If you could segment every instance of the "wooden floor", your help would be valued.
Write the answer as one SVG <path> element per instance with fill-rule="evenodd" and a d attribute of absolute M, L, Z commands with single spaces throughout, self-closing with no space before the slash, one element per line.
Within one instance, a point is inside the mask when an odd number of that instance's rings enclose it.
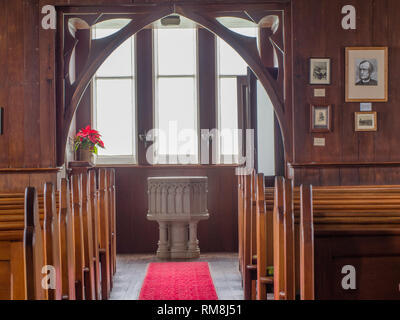
<path fill-rule="evenodd" d="M 111 300 L 137 300 L 139 296 L 140 291 L 146 272 L 149 263 L 163 261 L 158 259 L 153 255 L 118 255 L 117 260 L 117 272 L 114 278 L 114 284 L 111 296 Z M 205 261 L 209 263 L 210 271 L 219 300 L 243 300 L 243 290 L 241 286 L 241 277 L 238 268 L 238 259 L 237 254 L 223 253 L 203 254 L 199 259 L 192 259 L 187 261 Z M 184 261 L 186 260 L 176 260 L 179 261 Z"/>

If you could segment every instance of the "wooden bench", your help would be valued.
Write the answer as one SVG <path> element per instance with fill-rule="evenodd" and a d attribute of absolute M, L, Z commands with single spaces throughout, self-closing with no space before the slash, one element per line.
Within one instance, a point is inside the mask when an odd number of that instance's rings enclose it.
<path fill-rule="evenodd" d="M 390 287 L 389 282 L 393 279 L 391 293 L 387 292 L 383 285 L 374 284 L 381 289 L 372 295 L 371 279 L 374 268 L 381 270 L 391 264 L 398 265 L 400 261 L 399 227 L 400 221 L 400 186 L 329 186 L 327 187 L 313 187 L 313 223 L 312 227 L 314 238 L 318 240 L 316 247 L 316 273 L 315 290 L 317 298 L 343 298 L 343 296 L 350 298 L 384 297 L 397 298 L 400 273 L 396 271 L 385 273 L 386 287 Z M 301 261 L 305 270 L 310 270 L 309 260 L 300 257 L 300 249 L 309 250 L 309 246 L 304 242 L 309 235 L 304 229 L 302 234 L 300 226 L 309 224 L 309 220 L 303 220 L 303 225 L 300 216 L 300 187 L 293 188 L 292 182 L 277 177 L 275 189 L 262 187 L 263 176 L 259 174 L 257 180 L 256 219 L 257 223 L 256 232 L 250 235 L 257 240 L 257 299 L 266 299 L 266 285 L 271 279 L 271 274 L 266 273 L 266 266 L 271 265 L 265 260 L 269 253 L 274 252 L 274 299 L 295 299 L 296 294 L 303 292 L 302 297 L 311 297 L 301 287 L 299 282 L 310 277 L 300 273 Z M 361 265 L 359 259 L 368 264 L 369 274 L 363 273 L 359 283 L 361 290 L 343 292 L 339 286 L 343 275 L 332 267 L 334 259 L 333 252 L 338 255 L 350 256 L 350 259 L 340 258 L 357 265 Z M 336 272 L 336 280 L 330 280 L 329 286 L 336 285 L 333 295 L 326 289 L 326 279 L 333 279 L 324 269 Z M 274 206 L 274 223 L 266 221 L 268 207 Z M 374 239 L 381 239 L 380 243 L 374 243 Z M 244 226 L 238 230 L 244 234 Z M 247 195 L 243 193 L 243 199 L 243 203 Z M 335 246 L 335 241 L 341 243 Z M 384 263 L 378 264 L 378 259 Z M 270 229 L 273 224 L 273 231 Z"/>
<path fill-rule="evenodd" d="M 239 212 L 238 216 L 239 220 L 239 263 L 242 275 L 244 294 L 244 298 L 247 300 L 256 298 L 256 293 L 264 296 L 266 293 L 256 290 L 256 283 L 258 276 L 263 275 L 264 279 L 257 282 L 265 287 L 267 291 L 271 291 L 272 287 L 271 269 L 272 263 L 272 251 L 262 248 L 266 255 L 262 261 L 258 261 L 260 247 L 256 235 L 260 233 L 263 235 L 272 243 L 272 200 L 266 203 L 264 198 L 264 205 L 262 208 L 257 200 L 257 191 L 261 188 L 261 194 L 264 194 L 264 176 L 256 175 L 254 170 L 250 174 L 242 173 L 239 177 Z M 262 231 L 257 222 L 260 216 L 256 213 L 262 210 L 264 227 Z M 262 187 L 257 187 L 259 183 L 262 183 Z"/>
<path fill-rule="evenodd" d="M 301 199 L 298 205 L 295 198 L 295 211 L 297 216 L 297 206 L 300 210 L 300 243 L 300 288 L 303 299 L 400 299 L 399 285 L 400 277 L 400 186 L 394 186 L 316 187 L 302 186 Z M 346 276 L 341 272 L 344 266 L 354 266 L 356 273 L 356 289 L 345 289 L 342 285 L 342 279 Z M 313 268 L 309 267 L 313 263 Z"/>
<path fill-rule="evenodd" d="M 60 192 L 56 194 L 52 184 L 45 184 L 44 196 L 39 194 L 37 214 L 39 219 L 40 230 L 35 226 L 35 237 L 40 233 L 43 244 L 43 266 L 49 265 L 54 267 L 56 278 L 55 290 L 49 289 L 44 298 L 55 299 L 101 299 L 101 288 L 109 284 L 116 269 L 115 230 L 115 179 L 113 170 L 100 169 L 99 180 L 100 189 L 96 189 L 96 175 L 94 170 L 86 174 L 75 175 L 71 176 L 70 183 L 65 179 L 60 180 Z M 31 297 L 27 295 L 28 289 L 24 269 L 26 261 L 21 253 L 24 249 L 23 238 L 26 216 L 23 193 L 0 194 L 0 299 L 26 299 Z M 108 264 L 100 268 L 100 229 L 103 233 L 103 239 L 110 239 L 105 246 L 108 257 Z M 45 276 L 41 271 L 32 273 L 41 278 Z M 100 282 L 100 269 L 107 280 Z M 104 194 L 105 198 L 101 199 L 101 186 L 104 186 Z M 105 178 L 108 174 L 108 181 L 101 182 L 101 176 Z M 109 298 L 109 292 L 102 299 Z"/>

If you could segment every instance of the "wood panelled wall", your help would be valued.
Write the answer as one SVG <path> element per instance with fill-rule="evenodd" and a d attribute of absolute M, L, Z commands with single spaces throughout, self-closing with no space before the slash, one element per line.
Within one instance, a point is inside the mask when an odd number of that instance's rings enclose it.
<path fill-rule="evenodd" d="M 51 30 L 45 30 L 40 27 L 41 15 L 41 5 L 45 5 L 45 1 L 21 0 L 0 0 L 0 107 L 4 107 L 4 134 L 0 136 L 0 168 L 24 168 L 55 167 L 55 104 L 54 79 L 55 33 Z"/>
<path fill-rule="evenodd" d="M 294 52 L 293 91 L 294 111 L 293 115 L 294 159 L 293 174 L 296 184 L 311 183 L 316 185 L 381 184 L 400 183 L 400 151 L 398 118 L 400 120 L 400 93 L 398 89 L 400 82 L 400 23 L 398 16 L 400 9 L 400 0 L 294 0 L 292 4 L 293 16 L 293 48 Z M 354 112 L 360 111 L 360 103 L 345 103 L 345 46 L 389 46 L 389 101 L 385 103 L 373 103 L 373 111 L 378 111 L 378 132 L 354 132 Z M 326 134 L 310 134 L 310 104 L 324 103 L 333 105 L 333 132 Z M 309 64 L 307 60 L 311 57 L 328 57 L 332 59 L 332 83 L 328 86 L 308 85 Z M 354 5 L 357 11 L 357 30 L 343 30 L 341 26 L 342 15 L 341 10 L 343 5 Z M 313 88 L 326 88 L 327 98 L 313 98 Z M 325 137 L 327 147 L 313 147 L 313 137 Z"/>
<path fill-rule="evenodd" d="M 400 73 L 400 20 L 397 16 L 400 11 L 400 0 L 291 0 L 291 25 L 293 70 L 287 70 L 293 86 L 286 102 L 293 112 L 292 118 L 287 120 L 292 132 L 293 150 L 287 150 L 288 159 L 292 166 L 288 172 L 294 177 L 296 185 L 307 182 L 317 185 L 362 184 L 374 183 L 381 184 L 400 183 L 400 145 L 397 121 L 400 117 Z M 4 134 L 0 136 L 0 168 L 54 168 L 56 164 L 55 153 L 56 147 L 55 132 L 58 127 L 56 123 L 55 64 L 56 44 L 55 31 L 41 29 L 41 8 L 45 5 L 90 5 L 146 3 L 160 2 L 164 0 L 82 0 L 0 0 L 0 106 L 5 108 Z M 346 46 L 389 46 L 389 103 L 373 103 L 373 110 L 378 112 L 378 132 L 354 133 L 354 112 L 360 109 L 358 103 L 344 103 L 344 52 Z M 118 246 L 121 253 L 139 248 L 141 239 L 147 236 L 154 240 L 157 235 L 156 223 L 140 227 L 146 213 L 145 200 L 145 179 L 147 175 L 159 174 L 161 169 L 117 168 L 119 233 L 139 235 L 133 239 L 120 237 Z M 233 173 L 228 173 L 223 169 L 199 168 L 195 170 L 182 169 L 184 174 L 204 174 L 210 177 L 210 183 L 217 196 L 209 202 L 210 213 L 215 216 L 205 223 L 200 223 L 200 242 L 202 250 L 210 250 L 212 242 L 221 250 L 234 250 L 236 229 L 233 225 L 236 204 Z M 312 97 L 312 89 L 319 87 L 308 85 L 308 61 L 310 57 L 330 57 L 332 61 L 332 84 L 326 87 L 328 96 L 318 101 Z M 309 107 L 310 103 L 328 103 L 333 105 L 334 124 L 332 133 L 314 135 L 309 132 Z M 355 5 L 357 12 L 357 30 L 342 30 L 341 25 L 341 8 L 348 4 Z M 313 147 L 313 136 L 326 138 L 326 147 Z M 11 184 L 5 181 L 11 176 L 3 171 L 0 175 L 4 192 Z M 129 217 L 130 206 L 135 206 L 139 221 Z M 208 98 L 202 97 L 201 104 L 209 105 Z M 167 174 L 182 174 L 170 169 Z M 204 43 L 213 42 L 204 37 Z M 152 100 L 143 95 L 143 101 Z M 211 126 L 215 119 L 209 118 Z M 154 251 L 154 246 L 145 249 Z M 202 1 L 205 5 L 213 1 Z M 251 2 L 231 0 L 230 2 Z M 205 72 L 202 77 L 210 77 Z M 270 2 L 289 2 L 276 0 Z M 216 3 L 228 3 L 216 0 Z M 203 110 L 202 117 L 207 115 Z M 135 189 L 139 182 L 140 188 Z"/>

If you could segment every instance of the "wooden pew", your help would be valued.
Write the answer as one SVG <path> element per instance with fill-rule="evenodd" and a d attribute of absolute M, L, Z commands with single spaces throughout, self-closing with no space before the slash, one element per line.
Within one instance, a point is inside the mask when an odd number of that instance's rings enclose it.
<path fill-rule="evenodd" d="M 239 200 L 238 217 L 239 221 L 238 225 L 239 237 L 239 264 L 242 275 L 244 294 L 244 299 L 264 299 L 267 292 L 271 292 L 273 285 L 272 277 L 273 269 L 272 223 L 273 199 L 264 200 L 263 215 L 265 215 L 265 219 L 263 219 L 263 226 L 258 222 L 260 205 L 257 207 L 260 202 L 257 201 L 257 193 L 263 194 L 264 187 L 256 187 L 259 182 L 264 186 L 264 176 L 256 174 L 254 169 L 249 176 L 245 170 L 238 170 L 240 174 L 238 192 Z M 260 249 L 268 255 L 266 257 L 262 256 L 264 260 L 258 262 L 260 243 L 263 243 L 255 236 L 261 232 L 261 228 L 263 229 L 263 233 L 268 240 L 265 248 Z M 260 293 L 256 288 L 256 282 L 266 288 L 266 292 L 261 293 L 257 298 L 257 292 Z M 260 262 L 263 266 L 260 274 L 264 274 L 263 283 L 259 281 L 257 276 Z M 272 194 L 274 188 L 270 188 Z"/>
<path fill-rule="evenodd" d="M 84 277 L 85 299 L 88 300 L 96 300 L 95 265 L 96 252 L 94 252 L 95 248 L 95 238 L 93 234 L 94 233 L 93 220 L 92 216 L 93 214 L 93 209 L 92 205 L 93 203 L 90 199 L 90 182 L 88 173 L 82 173 L 80 176 L 81 197 L 82 227 L 83 231 L 84 253 Z"/>
<path fill-rule="evenodd" d="M 281 300 L 286 299 L 285 284 L 285 210 L 285 191 L 284 193 L 285 185 L 285 179 L 282 177 L 276 177 L 275 184 L 274 202 L 273 225 L 273 237 L 274 265 L 274 300 Z"/>
<path fill-rule="evenodd" d="M 315 296 L 314 289 L 314 241 L 313 218 L 313 210 L 312 187 L 308 185 L 300 187 L 300 278 L 301 300 L 314 300 Z"/>
<path fill-rule="evenodd" d="M 55 277 L 53 285 L 56 287 L 52 288 L 48 288 L 48 296 L 49 300 L 61 300 L 62 298 L 61 259 L 60 229 L 59 222 L 59 218 L 56 207 L 55 191 L 52 183 L 46 183 L 44 189 L 44 210 L 45 214 L 44 223 L 44 246 L 46 249 L 46 259 L 47 265 L 51 266 L 54 270 L 55 274 L 50 274 Z"/>
<path fill-rule="evenodd" d="M 108 184 L 107 179 L 107 170 L 102 168 L 98 172 L 98 177 L 99 181 L 98 184 L 98 211 L 99 233 L 99 241 L 100 245 L 99 250 L 99 256 L 101 272 L 101 285 L 102 299 L 105 300 L 109 299 L 111 289 L 110 254 L 109 212 L 108 198 L 109 196 L 107 189 Z"/>
<path fill-rule="evenodd" d="M 111 198 L 110 202 L 111 208 L 111 215 L 112 229 L 111 227 L 112 234 L 111 232 L 112 240 L 112 251 L 111 249 L 112 257 L 113 271 L 113 275 L 115 275 L 117 269 L 116 256 L 117 249 L 116 242 L 116 234 L 117 236 L 116 229 L 116 192 L 115 173 L 115 169 L 111 169 L 110 171 L 111 179 L 111 191 L 110 189 L 111 194 Z"/>
<path fill-rule="evenodd" d="M 255 233 L 255 203 L 256 205 L 255 196 L 255 173 L 254 171 L 249 175 L 245 175 L 244 180 L 244 199 L 243 222 L 243 250 L 242 265 L 243 269 L 242 272 L 244 296 L 244 300 L 250 300 L 255 298 L 255 282 L 257 273 L 256 264 L 254 260 L 256 253 L 255 242 L 256 244 Z"/>
<path fill-rule="evenodd" d="M 243 231 L 244 219 L 244 202 L 245 196 L 244 191 L 245 177 L 243 172 L 243 168 L 238 168 L 236 172 L 237 172 L 238 186 L 238 254 L 239 270 L 242 274 L 243 266 L 242 267 L 243 258 L 243 243 L 244 245 L 243 235 L 244 229 Z M 242 287 L 243 285 L 243 280 L 242 282 Z"/>
<path fill-rule="evenodd" d="M 108 240 L 109 262 L 109 266 L 110 292 L 113 287 L 114 263 L 114 228 L 113 226 L 114 222 L 114 218 L 113 216 L 114 212 L 113 201 L 114 189 L 112 183 L 112 169 L 106 169 L 106 181 L 107 203 L 108 225 L 108 236 L 109 242 Z"/>
<path fill-rule="evenodd" d="M 269 254 L 267 245 L 269 238 L 269 234 L 272 230 L 268 227 L 269 221 L 267 205 L 265 198 L 265 181 L 263 173 L 257 175 L 257 186 L 256 209 L 256 230 L 257 252 L 257 300 L 267 300 L 267 294 L 270 290 L 270 288 L 273 284 L 273 275 L 270 271 L 271 261 L 268 257 Z"/>
<path fill-rule="evenodd" d="M 71 182 L 65 179 L 60 180 L 60 190 L 58 194 L 58 199 L 55 199 L 55 191 L 52 184 L 46 184 L 44 196 L 39 194 L 38 203 L 40 207 L 37 211 L 42 226 L 43 257 L 44 261 L 42 266 L 50 265 L 55 268 L 55 290 L 50 289 L 48 295 L 49 299 L 101 299 L 101 286 L 111 282 L 111 278 L 116 269 L 115 230 L 115 178 L 113 170 L 103 171 L 103 182 L 99 177 L 99 191 L 96 187 L 96 174 L 93 169 L 88 175 L 79 175 L 71 176 Z M 0 299 L 27 299 L 26 280 L 23 267 L 26 265 L 23 253 L 24 216 L 25 210 L 23 193 L 0 194 Z M 101 238 L 98 231 L 103 232 L 104 246 L 104 256 L 108 255 L 108 263 L 103 258 L 104 268 L 100 267 L 100 251 Z M 101 269 L 106 281 L 100 281 Z M 108 298 L 110 287 L 104 298 Z M 47 275 L 39 273 L 40 278 Z"/>
<path fill-rule="evenodd" d="M 399 186 L 357 186 L 341 188 L 313 187 L 311 209 L 305 211 L 311 218 L 303 219 L 306 223 L 301 227 L 307 230 L 312 230 L 313 240 L 307 247 L 305 243 L 300 243 L 305 247 L 303 254 L 314 257 L 314 272 L 310 275 L 311 270 L 304 270 L 299 275 L 304 278 L 314 276 L 314 287 L 310 284 L 301 286 L 301 291 L 313 292 L 308 298 L 325 299 L 400 299 L 398 287 L 400 280 L 400 193 Z M 356 274 L 356 290 L 344 290 L 341 282 L 345 275 L 342 272 L 342 268 L 347 265 L 355 266 Z"/>
<path fill-rule="evenodd" d="M 353 299 L 358 298 L 397 298 L 398 287 L 396 283 L 400 282 L 400 262 L 400 186 L 327 186 L 313 188 L 313 196 L 312 203 L 313 214 L 312 218 L 315 243 L 315 276 L 315 284 L 314 297 L 326 299 L 339 298 Z M 274 259 L 275 283 L 275 297 L 281 299 L 294 298 L 294 293 L 300 293 L 300 227 L 301 223 L 300 214 L 300 188 L 293 188 L 294 217 L 295 241 L 295 269 L 296 291 L 293 292 L 293 272 L 288 271 L 294 266 L 289 262 L 289 270 L 287 255 L 293 256 L 292 250 L 285 245 L 293 242 L 290 238 L 293 234 L 290 220 L 288 229 L 287 218 L 293 219 L 292 215 L 287 215 L 285 208 L 285 203 L 290 207 L 285 196 L 286 183 L 282 179 L 279 197 L 274 201 L 269 188 L 265 188 L 264 197 L 266 207 L 273 201 L 275 210 L 274 237 L 275 241 L 267 241 L 267 247 L 273 244 L 278 246 L 274 252 L 278 256 L 278 260 Z M 340 286 L 340 280 L 344 277 L 332 259 L 339 259 L 333 255 L 339 256 L 341 261 L 358 266 L 361 271 L 368 267 L 368 272 L 362 272 L 358 284 L 361 290 L 344 292 Z M 373 284 L 377 290 L 372 290 L 372 284 L 379 277 L 378 270 L 384 275 L 385 286 L 378 283 Z M 303 298 L 312 299 L 312 294 L 303 294 Z M 390 270 L 390 265 L 399 266 Z M 329 285 L 336 290 L 328 290 Z M 265 296 L 257 296 L 263 300 Z M 256 196 L 260 199 L 259 191 Z M 362 261 L 363 268 L 359 267 Z M 261 257 L 259 252 L 256 257 Z M 389 268 L 388 272 L 383 271 Z"/>
<path fill-rule="evenodd" d="M 69 183 L 66 179 L 61 179 L 60 184 L 60 191 L 59 195 L 60 199 L 59 214 L 60 238 L 62 268 L 62 300 L 76 300 L 75 281 L 75 246 L 74 221 L 71 209 L 71 205 Z"/>
<path fill-rule="evenodd" d="M 28 236 L 27 240 L 30 245 L 28 252 L 31 258 L 29 267 L 39 269 L 37 256 L 40 255 L 42 260 L 39 277 L 41 275 L 42 267 L 46 265 L 45 254 L 43 247 L 43 235 L 42 228 L 44 216 L 43 211 L 43 195 L 40 196 L 38 201 L 36 191 L 29 189 L 29 193 L 9 193 L 0 195 L 0 299 L 10 300 L 19 300 L 32 299 L 35 297 L 42 299 L 47 299 L 47 290 L 41 291 L 36 283 L 36 278 L 30 278 L 29 289 L 29 295 L 28 297 L 26 271 L 27 263 L 25 255 L 24 242 L 24 233 L 28 230 Z M 29 219 L 29 228 L 26 229 L 27 216 Z M 25 203 L 30 205 L 28 212 L 25 208 Z M 41 210 L 37 209 L 38 202 L 41 204 Z M 32 243 L 28 241 L 36 241 Z M 28 201 L 26 200 L 28 194 Z"/>
<path fill-rule="evenodd" d="M 85 300 L 84 274 L 86 270 L 85 269 L 85 254 L 83 230 L 82 205 L 81 200 L 82 198 L 80 181 L 82 177 L 79 175 L 72 175 L 70 179 L 71 188 L 72 204 L 72 213 L 73 219 L 74 231 L 75 263 L 75 282 L 76 300 Z"/>
<path fill-rule="evenodd" d="M 36 189 L 31 187 L 27 187 L 25 193 L 25 223 L 23 239 L 24 247 L 25 278 L 26 280 L 26 298 L 29 300 L 46 300 L 48 297 L 47 289 L 43 289 L 42 281 L 43 277 L 42 273 L 42 269 L 46 264 L 46 254 L 43 241 L 42 228 L 40 222 Z"/>
<path fill-rule="evenodd" d="M 99 250 L 100 246 L 99 237 L 99 229 L 100 225 L 99 222 L 98 203 L 96 181 L 96 174 L 94 170 L 89 170 L 89 205 L 91 209 L 92 215 L 92 228 L 93 256 L 93 260 L 95 275 L 95 299 L 100 301 L 101 295 L 101 282 L 100 265 Z"/>

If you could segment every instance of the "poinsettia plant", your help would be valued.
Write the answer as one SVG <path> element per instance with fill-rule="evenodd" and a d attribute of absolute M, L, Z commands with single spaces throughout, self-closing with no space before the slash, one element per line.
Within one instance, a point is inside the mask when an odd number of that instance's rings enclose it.
<path fill-rule="evenodd" d="M 90 125 L 89 124 L 86 128 L 80 129 L 78 133 L 76 134 L 74 142 L 75 152 L 79 149 L 89 150 L 92 153 L 97 154 L 98 152 L 98 147 L 105 148 L 103 141 L 101 139 L 101 134 L 97 131 L 93 129 L 92 129 Z"/>

